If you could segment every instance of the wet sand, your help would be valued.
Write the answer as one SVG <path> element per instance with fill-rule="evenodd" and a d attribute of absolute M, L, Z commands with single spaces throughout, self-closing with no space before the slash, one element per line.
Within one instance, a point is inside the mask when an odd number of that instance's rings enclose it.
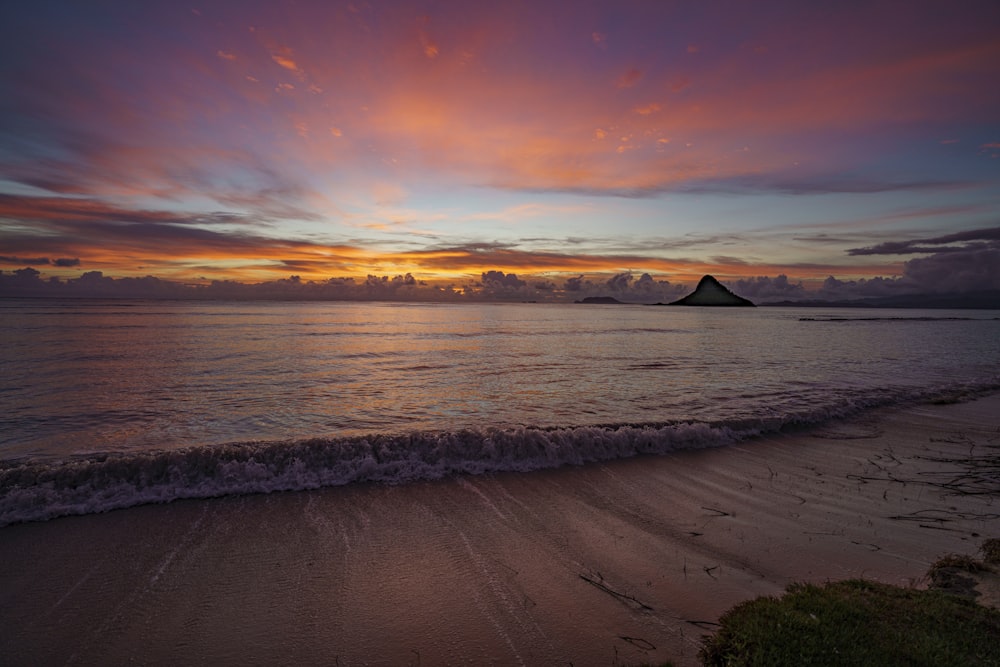
<path fill-rule="evenodd" d="M 314 491 L 179 502 L 0 528 L 0 662 L 12 664 L 297 664 L 351 665 L 540 664 L 610 665 L 671 660 L 678 665 L 697 664 L 698 641 L 728 607 L 756 596 L 778 594 L 790 583 L 861 577 L 899 585 L 920 585 L 930 562 L 947 553 L 975 554 L 982 539 L 1000 536 L 1000 480 L 966 474 L 970 457 L 1000 458 L 1000 394 L 968 403 L 872 413 L 852 422 L 715 449 L 543 472 L 465 478 L 395 487 L 361 485 Z"/>

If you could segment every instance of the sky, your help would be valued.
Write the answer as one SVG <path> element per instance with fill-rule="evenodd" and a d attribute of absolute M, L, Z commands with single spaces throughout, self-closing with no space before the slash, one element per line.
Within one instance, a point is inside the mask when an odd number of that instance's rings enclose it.
<path fill-rule="evenodd" d="M 831 2 L 509 0 L 501 3 L 378 1 L 33 1 L 0 3 L 0 278 L 60 283 L 213 284 L 325 285 L 327 289 L 562 297 L 601 292 L 670 297 L 709 273 L 751 297 L 871 295 L 1000 288 L 1000 5 L 995 0 Z"/>

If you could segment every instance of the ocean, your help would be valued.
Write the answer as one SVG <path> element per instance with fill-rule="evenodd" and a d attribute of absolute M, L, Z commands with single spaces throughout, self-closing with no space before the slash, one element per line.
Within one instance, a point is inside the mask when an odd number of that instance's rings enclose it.
<path fill-rule="evenodd" d="M 875 408 L 961 400 L 1000 391 L 1000 311 L 830 309 L 769 307 L 724 309 L 619 305 L 479 303 L 236 302 L 2 299 L 0 313 L 0 525 L 189 498 L 315 488 L 369 481 L 397 484 L 461 474 L 535 470 L 695 448 L 724 446 L 763 434 L 813 426 Z"/>

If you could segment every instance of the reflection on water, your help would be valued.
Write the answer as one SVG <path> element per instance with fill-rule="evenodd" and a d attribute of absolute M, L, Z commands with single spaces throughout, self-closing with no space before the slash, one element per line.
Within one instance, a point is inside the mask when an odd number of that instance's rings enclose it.
<path fill-rule="evenodd" d="M 718 309 L 519 304 L 241 303 L 5 300 L 0 302 L 3 385 L 0 389 L 0 457 L 182 446 L 252 439 L 276 439 L 516 425 L 552 426 L 728 419 L 806 409 L 854 391 L 989 379 L 1000 365 L 1000 323 L 987 313 L 962 320 L 833 321 L 854 311 L 810 311 L 808 322 L 796 308 Z"/>

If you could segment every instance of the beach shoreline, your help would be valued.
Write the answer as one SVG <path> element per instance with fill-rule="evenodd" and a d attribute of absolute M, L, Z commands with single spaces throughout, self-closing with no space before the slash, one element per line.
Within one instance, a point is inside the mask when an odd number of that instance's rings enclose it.
<path fill-rule="evenodd" d="M 996 536 L 1000 507 L 996 491 L 969 471 L 976 456 L 1000 449 L 1000 394 L 964 403 L 879 410 L 797 433 L 768 436 L 729 446 L 527 473 L 507 473 L 392 486 L 361 484 L 319 490 L 181 501 L 0 528 L 1 653 L 10 664 L 168 664 L 545 664 L 610 665 L 670 660 L 679 665 L 695 664 L 700 639 L 732 605 L 759 595 L 778 595 L 789 583 L 862 577 L 897 585 L 920 585 L 929 564 L 946 553 L 975 554 L 981 540 Z"/>

